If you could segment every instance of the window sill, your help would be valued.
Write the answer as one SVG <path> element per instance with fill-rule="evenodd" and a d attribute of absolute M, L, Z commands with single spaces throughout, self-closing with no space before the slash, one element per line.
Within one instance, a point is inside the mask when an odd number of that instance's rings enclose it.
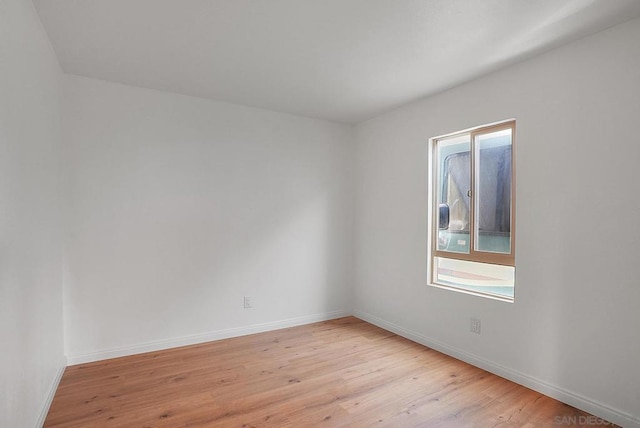
<path fill-rule="evenodd" d="M 427 285 L 431 287 L 472 295 L 489 299 L 509 303 L 514 303 L 514 298 L 512 297 L 502 296 L 493 294 L 485 293 L 480 292 L 463 288 L 431 282 L 428 282 Z"/>

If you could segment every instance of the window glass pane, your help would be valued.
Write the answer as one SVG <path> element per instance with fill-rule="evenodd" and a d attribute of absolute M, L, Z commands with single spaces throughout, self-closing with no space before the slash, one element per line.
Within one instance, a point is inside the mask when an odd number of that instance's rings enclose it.
<path fill-rule="evenodd" d="M 434 260 L 434 279 L 437 284 L 450 286 L 462 289 L 506 298 L 513 299 L 514 295 L 514 288 L 515 268 L 511 266 L 506 266 L 435 257 Z"/>
<path fill-rule="evenodd" d="M 437 179 L 438 203 L 437 217 L 438 225 L 438 237 L 437 250 L 461 253 L 469 253 L 470 243 L 469 237 L 470 223 L 470 199 L 468 195 L 471 181 L 470 156 L 470 135 L 439 140 L 436 145 L 438 164 L 438 175 Z"/>
<path fill-rule="evenodd" d="M 500 131 L 477 135 L 475 141 L 476 163 L 475 167 L 476 179 L 476 191 L 477 203 L 475 217 L 475 250 L 487 252 L 510 254 L 511 250 L 511 182 L 512 170 L 511 159 L 512 147 L 511 128 Z"/>

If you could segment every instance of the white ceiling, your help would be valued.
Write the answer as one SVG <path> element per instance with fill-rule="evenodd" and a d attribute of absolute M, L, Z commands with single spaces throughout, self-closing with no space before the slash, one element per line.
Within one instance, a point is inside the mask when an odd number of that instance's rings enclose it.
<path fill-rule="evenodd" d="M 68 73 L 139 86 L 348 123 L 358 122 L 404 103 L 442 90 L 566 42 L 640 16 L 640 0 L 33 0 L 63 68 Z"/>

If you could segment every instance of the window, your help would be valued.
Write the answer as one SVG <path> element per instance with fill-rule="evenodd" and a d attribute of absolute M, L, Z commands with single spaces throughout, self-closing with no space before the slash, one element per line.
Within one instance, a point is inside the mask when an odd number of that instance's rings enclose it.
<path fill-rule="evenodd" d="M 515 267 L 515 223 L 514 148 L 515 122 L 511 121 L 432 139 L 432 213 L 431 284 L 511 301 L 514 297 Z"/>

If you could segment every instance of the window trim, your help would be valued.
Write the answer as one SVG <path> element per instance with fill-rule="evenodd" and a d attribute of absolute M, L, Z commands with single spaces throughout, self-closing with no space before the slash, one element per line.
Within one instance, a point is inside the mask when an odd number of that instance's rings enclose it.
<path fill-rule="evenodd" d="M 436 137 L 430 139 L 430 160 L 429 164 L 431 187 L 431 216 L 429 228 L 431 243 L 431 253 L 429 259 L 429 264 L 431 273 L 429 283 L 439 286 L 444 286 L 436 282 L 435 263 L 436 257 L 515 267 L 516 227 L 516 128 L 515 119 L 508 120 Z M 511 129 L 511 192 L 510 227 L 510 254 L 475 251 L 476 228 L 476 213 L 478 201 L 476 197 L 477 192 L 476 183 L 476 140 L 477 136 L 507 129 Z M 471 169 L 470 173 L 472 193 L 469 216 L 469 253 L 460 253 L 438 250 L 437 245 L 439 232 L 438 191 L 441 163 L 437 155 L 438 141 L 469 135 L 470 143 L 470 159 Z M 457 290 L 468 291 L 463 288 L 451 287 Z M 449 288 L 446 284 L 444 287 Z"/>

